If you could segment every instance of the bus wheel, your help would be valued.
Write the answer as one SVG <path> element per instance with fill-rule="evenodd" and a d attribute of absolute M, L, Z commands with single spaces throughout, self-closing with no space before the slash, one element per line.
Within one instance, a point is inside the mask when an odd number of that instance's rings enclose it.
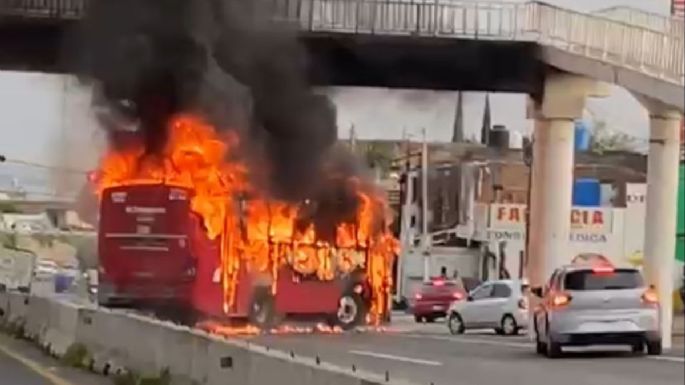
<path fill-rule="evenodd" d="M 362 297 L 356 293 L 346 293 L 340 298 L 336 318 L 336 324 L 344 330 L 350 330 L 360 325 L 364 322 L 366 315 L 366 307 Z"/>
<path fill-rule="evenodd" d="M 275 312 L 274 299 L 269 289 L 261 287 L 255 289 L 251 303 L 248 317 L 250 322 L 251 323 L 263 330 L 269 330 L 275 326 L 276 317 Z"/>

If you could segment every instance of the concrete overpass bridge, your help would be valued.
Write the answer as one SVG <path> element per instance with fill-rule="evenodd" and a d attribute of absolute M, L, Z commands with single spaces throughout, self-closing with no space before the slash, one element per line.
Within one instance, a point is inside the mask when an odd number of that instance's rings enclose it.
<path fill-rule="evenodd" d="M 666 24 L 638 23 L 615 12 L 585 14 L 539 2 L 515 3 L 438 0 L 272 0 L 274 18 L 291 22 L 300 28 L 300 37 L 310 53 L 313 82 L 322 85 L 350 85 L 419 88 L 525 92 L 541 96 L 545 76 L 551 68 L 615 84 L 682 110 L 685 106 L 685 97 L 682 91 L 685 84 L 683 40 L 682 21 L 667 20 L 669 28 L 658 27 Z M 60 57 L 60 48 L 66 30 L 87 12 L 88 0 L 0 0 L 0 46 L 5 53 L 0 61 L 1 67 L 61 71 L 69 71 Z"/>
<path fill-rule="evenodd" d="M 521 92 L 531 95 L 530 117 L 536 120 L 532 170 L 528 275 L 532 285 L 542 285 L 556 267 L 569 261 L 567 242 L 569 238 L 574 151 L 574 120 L 581 118 L 587 97 L 607 95 L 603 83 L 613 83 L 632 91 L 649 112 L 650 136 L 644 262 L 647 281 L 658 289 L 662 310 L 661 328 L 665 348 L 671 345 L 672 299 L 673 282 L 670 278 L 674 267 L 679 149 L 679 131 L 685 106 L 683 34 L 674 33 L 678 28 L 656 28 L 647 23 L 634 24 L 618 17 L 581 13 L 538 2 L 516 3 L 434 0 L 272 0 L 274 18 L 292 23 L 300 31 L 299 37 L 310 54 L 310 78 L 314 84 Z M 69 71 L 58 59 L 65 32 L 86 13 L 88 0 L 0 0 L 0 68 L 15 68 Z"/>

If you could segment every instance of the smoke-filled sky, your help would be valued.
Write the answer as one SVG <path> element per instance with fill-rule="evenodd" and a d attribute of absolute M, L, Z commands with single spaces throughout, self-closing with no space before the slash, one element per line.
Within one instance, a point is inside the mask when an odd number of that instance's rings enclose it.
<path fill-rule="evenodd" d="M 73 168 L 86 169 L 93 167 L 104 138 L 95 126 L 92 112 L 89 108 L 90 90 L 79 87 L 73 78 L 33 73 L 0 72 L 0 125 L 3 136 L 0 146 L 0 152 L 11 158 L 52 165 L 66 165 Z M 332 98 L 337 108 L 338 137 L 347 138 L 350 125 L 354 124 L 356 133 L 360 138 L 377 139 L 400 139 L 403 129 L 417 137 L 422 127 L 427 129 L 429 140 L 450 140 L 456 94 L 448 92 L 345 88 L 333 90 Z M 610 99 L 590 101 L 588 107 L 599 119 L 607 121 L 610 128 L 644 139 L 647 135 L 646 114 L 625 90 L 617 89 Z M 496 94 L 491 96 L 492 122 L 504 124 L 513 129 L 525 132 L 530 124 L 525 118 L 525 99 L 523 95 Z M 663 14 L 668 12 L 669 0 L 555 0 L 548 2 L 583 11 L 590 11 L 618 5 L 625 5 Z M 469 91 L 464 98 L 466 138 L 476 136 L 479 131 L 484 94 Z M 40 184 L 36 180 L 43 178 L 45 174 L 33 169 L 11 167 L 5 163 L 0 171 L 0 191 L 18 174 L 23 180 L 34 180 L 31 184 Z"/>

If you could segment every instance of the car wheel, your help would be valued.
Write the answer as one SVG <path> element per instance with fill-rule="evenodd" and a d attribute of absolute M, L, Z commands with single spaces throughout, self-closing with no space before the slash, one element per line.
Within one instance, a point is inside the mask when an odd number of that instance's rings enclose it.
<path fill-rule="evenodd" d="M 546 354 L 548 358 L 557 358 L 561 356 L 562 352 L 560 343 L 556 342 L 550 337 L 548 335 L 548 338 L 546 344 Z"/>
<path fill-rule="evenodd" d="M 448 326 L 450 333 L 454 335 L 461 334 L 465 333 L 465 326 L 462 317 L 457 313 L 451 313 L 448 319 Z"/>
<path fill-rule="evenodd" d="M 427 323 L 431 323 L 435 322 L 435 317 L 429 316 L 430 317 L 425 317 L 426 324 Z"/>
<path fill-rule="evenodd" d="M 549 358 L 556 358 L 560 357 L 562 352 L 561 348 L 561 344 L 555 341 L 554 340 L 549 330 L 549 321 L 546 321 L 545 333 L 546 335 L 546 341 L 545 345 L 546 349 L 546 356 Z"/>
<path fill-rule="evenodd" d="M 540 341 L 538 336 L 536 339 L 536 353 L 540 355 L 546 354 L 547 348 L 546 344 Z"/>
<path fill-rule="evenodd" d="M 518 326 L 513 316 L 509 315 L 505 315 L 502 319 L 500 324 L 500 328 L 502 332 L 502 334 L 511 336 L 512 335 L 516 335 L 518 332 Z"/>
<path fill-rule="evenodd" d="M 660 338 L 659 340 L 653 341 L 648 341 L 647 344 L 647 354 L 650 355 L 661 355 L 662 353 L 662 344 Z"/>
<path fill-rule="evenodd" d="M 415 322 L 420 323 L 422 323 L 424 319 L 422 316 L 416 315 L 414 316 Z"/>

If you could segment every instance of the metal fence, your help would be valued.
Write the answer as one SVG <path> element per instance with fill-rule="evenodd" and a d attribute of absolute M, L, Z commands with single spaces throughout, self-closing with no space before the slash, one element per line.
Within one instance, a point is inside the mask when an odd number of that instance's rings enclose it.
<path fill-rule="evenodd" d="M 670 15 L 666 16 L 628 7 L 620 6 L 600 10 L 595 14 L 615 20 L 642 27 L 682 37 L 685 33 L 685 20 Z"/>
<path fill-rule="evenodd" d="M 532 41 L 641 72 L 678 85 L 685 85 L 683 34 L 675 34 L 602 16 L 572 11 L 540 2 L 516 3 L 482 1 L 434 0 L 265 0 L 269 3 L 274 19 L 296 23 L 303 31 L 320 32 L 421 36 L 480 39 Z M 0 0 L 0 15 L 12 13 L 30 16 L 74 18 L 84 15 L 88 0 Z"/>
<path fill-rule="evenodd" d="M 274 10 L 278 18 L 298 23 L 300 28 L 306 31 L 369 34 L 427 36 L 480 39 L 532 41 L 635 70 L 680 85 L 685 85 L 683 36 L 624 22 L 601 16 L 577 12 L 539 2 L 517 3 L 495 2 L 468 2 L 444 0 L 424 1 L 377 0 L 275 0 Z"/>
<path fill-rule="evenodd" d="M 85 14 L 87 5 L 89 0 L 0 0 L 0 16 L 12 16 L 30 18 L 48 18 L 71 19 L 81 19 Z"/>

